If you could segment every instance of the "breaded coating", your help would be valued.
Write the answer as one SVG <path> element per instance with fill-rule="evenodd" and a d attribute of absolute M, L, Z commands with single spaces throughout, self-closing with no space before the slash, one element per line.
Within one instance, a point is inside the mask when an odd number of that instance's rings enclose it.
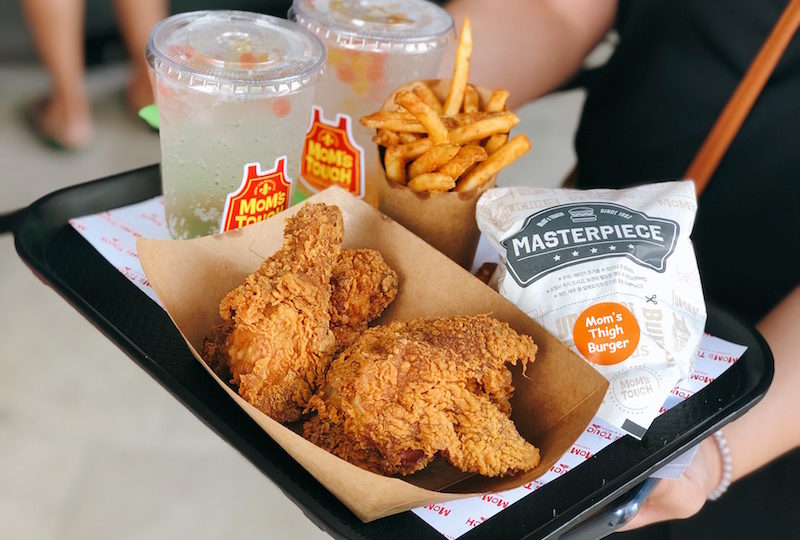
<path fill-rule="evenodd" d="M 233 329 L 232 323 L 222 323 L 211 328 L 204 339 L 202 355 L 209 367 L 223 380 L 228 381 L 232 378 L 229 368 L 229 363 L 228 348 L 226 342 L 228 337 Z"/>
<path fill-rule="evenodd" d="M 365 469 L 384 474 L 409 474 L 424 468 L 438 453 L 461 470 L 491 476 L 501 476 L 531 469 L 539 463 L 539 451 L 520 436 L 510 418 L 511 375 L 505 364 L 520 361 L 524 366 L 533 361 L 537 348 L 529 336 L 519 335 L 506 324 L 484 315 L 469 317 L 454 317 L 397 322 L 369 329 L 331 364 L 324 384 L 311 400 L 309 407 L 318 413 L 304 424 L 304 436 L 319 446 Z"/>
<path fill-rule="evenodd" d="M 334 266 L 339 257 L 343 235 L 343 222 L 340 210 L 334 206 L 317 204 L 305 206 L 286 222 L 284 246 L 271 257 L 265 260 L 257 271 L 247 277 L 244 284 L 231 291 L 220 303 L 220 315 L 232 329 L 224 342 L 232 384 L 238 385 L 239 395 L 278 422 L 298 421 L 315 389 L 323 380 L 334 351 L 334 337 L 330 327 L 330 281 Z M 220 338 L 218 329 L 207 343 Z M 213 352 L 212 359 L 223 352 L 217 347 Z"/>
<path fill-rule="evenodd" d="M 366 329 L 369 323 L 381 315 L 396 296 L 399 282 L 396 272 L 387 265 L 378 251 L 367 249 L 343 249 L 331 279 L 332 294 L 331 298 L 330 325 L 335 337 L 335 353 L 337 354 L 358 338 Z M 230 380 L 229 361 L 226 340 L 233 328 L 231 323 L 223 323 L 210 329 L 203 344 L 203 357 L 211 368 L 224 380 Z"/>
<path fill-rule="evenodd" d="M 203 358 L 222 379 L 239 386 L 241 396 L 274 419 L 285 422 L 298 420 L 311 395 L 320 383 L 334 354 L 358 337 L 370 321 L 379 316 L 396 295 L 398 282 L 397 274 L 386 264 L 378 251 L 364 249 L 340 250 L 342 233 L 341 216 L 337 208 L 324 205 L 315 205 L 303 209 L 286 222 L 284 247 L 264 262 L 258 270 L 247 278 L 244 284 L 227 295 L 220 304 L 220 313 L 225 322 L 212 328 L 203 342 Z M 330 260 L 337 262 L 330 268 Z"/>
<path fill-rule="evenodd" d="M 360 336 L 367 328 L 368 323 L 377 318 L 394 299 L 398 289 L 398 277 L 395 271 L 388 266 L 379 252 L 369 249 L 347 249 L 342 251 L 331 279 L 332 294 L 331 299 L 331 327 L 335 336 L 337 354 L 342 351 Z"/>

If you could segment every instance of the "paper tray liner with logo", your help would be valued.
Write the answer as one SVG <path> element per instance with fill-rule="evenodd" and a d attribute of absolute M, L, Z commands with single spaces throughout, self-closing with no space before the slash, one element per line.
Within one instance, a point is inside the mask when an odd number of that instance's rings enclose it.
<path fill-rule="evenodd" d="M 378 184 L 378 209 L 394 219 L 465 268 L 471 268 L 481 233 L 475 220 L 475 210 L 478 198 L 487 190 L 495 185 L 497 175 L 475 190 L 464 192 L 453 191 L 442 193 L 418 192 L 389 180 L 385 176 L 375 180 Z M 450 86 L 450 80 L 430 80 L 410 83 L 395 90 L 384 103 L 381 110 L 386 111 L 395 111 L 399 108 L 394 102 L 394 97 L 400 90 L 409 90 L 420 84 L 429 86 L 438 99 L 444 103 Z M 492 90 L 476 87 L 479 97 L 479 107 L 483 110 Z M 380 171 L 384 169 L 383 161 L 384 151 L 380 148 Z"/>
<path fill-rule="evenodd" d="M 607 382 L 601 375 L 520 310 L 442 254 L 369 205 L 334 186 L 310 198 L 307 203 L 325 202 L 341 208 L 345 228 L 344 247 L 376 248 L 400 277 L 398 296 L 376 324 L 394 320 L 455 315 L 488 314 L 511 325 L 515 330 L 532 336 L 539 348 L 535 362 L 523 374 L 520 369 L 513 370 L 515 391 L 512 418 L 521 434 L 541 450 L 541 463 L 533 471 L 505 478 L 488 478 L 455 470 L 438 457 L 426 470 L 406 477 L 388 477 L 368 472 L 321 449 L 299 435 L 302 425 L 282 426 L 249 404 L 207 367 L 198 353 L 208 329 L 219 322 L 218 305 L 221 298 L 240 283 L 283 244 L 284 221 L 301 207 L 296 206 L 262 222 L 224 234 L 183 241 L 140 239 L 137 244 L 141 263 L 152 286 L 193 353 L 214 379 L 276 442 L 362 520 L 366 522 L 423 505 L 520 486 L 542 475 L 565 453 L 588 425 L 606 392 Z"/>

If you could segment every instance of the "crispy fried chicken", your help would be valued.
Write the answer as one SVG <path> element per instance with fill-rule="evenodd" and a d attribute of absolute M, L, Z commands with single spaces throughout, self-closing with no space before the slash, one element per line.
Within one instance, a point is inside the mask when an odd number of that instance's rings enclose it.
<path fill-rule="evenodd" d="M 323 379 L 334 350 L 334 337 L 330 327 L 330 281 L 343 237 L 343 223 L 341 213 L 337 207 L 318 204 L 306 206 L 286 221 L 284 247 L 263 262 L 258 270 L 246 278 L 245 283 L 230 292 L 220 303 L 220 314 L 230 332 L 226 337 L 224 350 L 218 346 L 210 355 L 211 363 L 218 365 L 221 353 L 227 357 L 227 368 L 242 397 L 277 421 L 297 421 L 316 387 Z M 218 339 L 224 328 L 212 329 L 212 337 Z"/>
<path fill-rule="evenodd" d="M 285 422 L 298 420 L 312 393 L 322 381 L 333 354 L 355 339 L 371 320 L 379 316 L 397 293 L 397 274 L 385 264 L 381 255 L 373 250 L 339 250 L 343 231 L 340 211 L 334 206 L 311 205 L 304 208 L 295 216 L 287 220 L 284 246 L 246 279 L 245 283 L 227 295 L 220 304 L 220 314 L 225 322 L 212 328 L 204 341 L 203 356 L 211 368 L 221 377 L 237 385 L 241 396 L 274 419 Z"/>
<path fill-rule="evenodd" d="M 308 404 L 319 413 L 304 424 L 304 436 L 319 446 L 365 469 L 386 474 L 410 474 L 426 466 L 439 453 L 458 469 L 490 476 L 505 475 L 534 468 L 539 462 L 539 451 L 520 436 L 510 418 L 511 375 L 505 364 L 519 361 L 524 365 L 533 361 L 537 348 L 530 337 L 518 334 L 507 325 L 488 316 L 473 316 L 395 322 L 367 330 L 331 364 L 324 384 Z"/>
<path fill-rule="evenodd" d="M 335 336 L 337 354 L 342 351 L 360 336 L 367 328 L 368 323 L 378 317 L 393 300 L 398 290 L 398 275 L 385 262 L 381 254 L 375 250 L 365 249 L 344 249 L 341 253 L 331 279 L 332 294 L 331 299 L 331 327 Z"/>

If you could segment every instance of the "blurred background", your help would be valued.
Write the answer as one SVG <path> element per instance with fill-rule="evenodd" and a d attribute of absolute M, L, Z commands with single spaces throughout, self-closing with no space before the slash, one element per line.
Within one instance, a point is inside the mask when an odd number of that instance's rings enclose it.
<path fill-rule="evenodd" d="M 241 538 L 251 536 L 301 539 L 326 537 L 266 477 L 194 417 L 48 287 L 39 282 L 15 254 L 10 228 L 14 211 L 55 190 L 160 161 L 159 138 L 126 104 L 125 89 L 129 68 L 111 1 L 88 0 L 85 9 L 85 56 L 95 135 L 90 145 L 78 151 L 56 150 L 43 144 L 26 123 L 25 111 L 49 92 L 49 77 L 41 66 L 17 1 L 0 2 L 0 237 L 0 420 L 0 539 Z M 529 134 L 533 150 L 501 175 L 499 184 L 558 185 L 573 166 L 572 138 L 584 96 L 580 89 L 550 95 L 517 111 L 523 120 L 518 130 Z M 216 8 L 239 9 L 284 16 L 291 2 L 217 1 L 170 1 L 170 13 Z"/>

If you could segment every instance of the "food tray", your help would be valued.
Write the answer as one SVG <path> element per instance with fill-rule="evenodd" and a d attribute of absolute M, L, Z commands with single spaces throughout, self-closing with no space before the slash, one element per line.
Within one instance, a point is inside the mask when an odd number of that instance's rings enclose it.
<path fill-rule="evenodd" d="M 317 526 L 337 538 L 392 539 L 419 538 L 441 539 L 441 535 L 409 511 L 364 524 L 287 454 L 218 387 L 194 358 L 165 312 L 125 278 L 68 224 L 69 219 L 139 202 L 159 194 L 161 189 L 157 164 L 57 191 L 31 204 L 15 223 L 15 243 L 18 254 L 41 280 L 56 291 L 186 407 L 269 477 Z M 708 306 L 707 333 L 749 347 L 742 358 L 709 386 L 659 417 L 641 442 L 627 436 L 616 441 L 582 465 L 542 487 L 459 538 L 466 540 L 482 538 L 556 538 L 633 488 L 655 470 L 753 406 L 765 393 L 773 376 L 772 355 L 759 333 L 713 305 Z"/>

